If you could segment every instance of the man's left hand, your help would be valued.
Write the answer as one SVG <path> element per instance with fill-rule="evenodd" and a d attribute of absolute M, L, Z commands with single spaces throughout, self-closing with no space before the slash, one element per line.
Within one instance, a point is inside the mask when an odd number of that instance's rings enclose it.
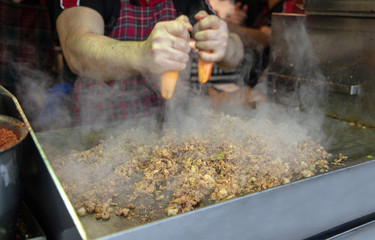
<path fill-rule="evenodd" d="M 210 15 L 204 11 L 199 11 L 195 16 L 195 20 L 199 21 L 194 27 L 193 36 L 196 41 L 195 47 L 200 50 L 199 53 L 200 57 L 205 61 L 210 62 L 217 62 L 222 60 L 225 55 L 229 37 L 228 28 L 226 22 L 215 15 Z"/>

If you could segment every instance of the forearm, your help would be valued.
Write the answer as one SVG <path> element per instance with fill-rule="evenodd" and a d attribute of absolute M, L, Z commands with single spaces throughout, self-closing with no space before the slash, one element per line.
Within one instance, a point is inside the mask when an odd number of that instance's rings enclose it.
<path fill-rule="evenodd" d="M 238 64 L 242 61 L 244 53 L 244 49 L 243 44 L 240 38 L 237 34 L 233 33 L 229 33 L 228 43 L 227 46 L 225 54 L 222 60 L 218 62 L 217 63 L 218 66 L 223 69 L 226 70 L 232 69 L 238 66 Z"/>
<path fill-rule="evenodd" d="M 229 30 L 235 33 L 239 36 L 242 41 L 245 48 L 249 48 L 253 49 L 264 48 L 270 45 L 270 36 L 267 34 L 258 29 L 250 28 L 245 27 L 234 24 L 232 24 L 228 23 L 228 26 Z"/>
<path fill-rule="evenodd" d="M 115 40 L 104 35 L 104 22 L 101 16 L 95 11 L 89 8 L 83 7 L 74 7 L 63 11 L 57 20 L 56 24 L 60 42 L 64 55 L 69 67 L 74 73 L 99 80 L 113 80 L 143 73 L 146 71 L 142 66 L 147 66 L 143 59 L 144 55 L 142 46 L 143 42 L 131 42 Z"/>
<path fill-rule="evenodd" d="M 120 41 L 101 35 L 89 33 L 84 33 L 84 36 L 79 35 L 69 38 L 64 45 L 63 49 L 64 55 L 71 70 L 77 74 L 99 80 L 111 80 L 122 79 L 128 77 L 145 73 L 142 50 L 141 45 L 144 42 L 138 42 Z"/>

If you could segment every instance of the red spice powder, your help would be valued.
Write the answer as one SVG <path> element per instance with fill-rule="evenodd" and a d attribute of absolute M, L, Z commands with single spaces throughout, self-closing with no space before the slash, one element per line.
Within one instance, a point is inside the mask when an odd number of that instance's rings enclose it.
<path fill-rule="evenodd" d="M 3 128 L 1 128 L 0 131 L 0 150 L 7 148 L 17 143 L 18 142 L 18 138 L 17 137 L 13 132 L 13 131 Z"/>

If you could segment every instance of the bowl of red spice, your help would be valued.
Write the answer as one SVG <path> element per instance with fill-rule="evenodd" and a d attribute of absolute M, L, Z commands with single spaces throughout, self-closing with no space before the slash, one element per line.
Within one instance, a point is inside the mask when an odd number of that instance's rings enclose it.
<path fill-rule="evenodd" d="M 14 118 L 0 114 L 0 239 L 14 239 L 13 231 L 16 221 L 18 211 L 22 198 L 22 190 L 21 169 L 23 150 L 22 143 L 28 133 L 27 128 L 23 122 Z"/>
<path fill-rule="evenodd" d="M 19 120 L 16 119 L 5 115 L 0 115 L 0 152 L 1 152 L 5 150 L 14 146 L 23 140 L 27 135 L 28 131 L 25 124 Z"/>
<path fill-rule="evenodd" d="M 0 131 L 0 150 L 3 150 L 9 148 L 19 142 L 17 141 L 19 140 L 17 136 L 13 131 L 6 128 L 1 128 Z"/>

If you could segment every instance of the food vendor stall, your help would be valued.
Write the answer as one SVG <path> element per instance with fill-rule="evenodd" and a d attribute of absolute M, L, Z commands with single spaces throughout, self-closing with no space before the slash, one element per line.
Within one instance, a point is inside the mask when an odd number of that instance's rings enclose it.
<path fill-rule="evenodd" d="M 166 147 L 174 144 L 185 153 L 192 151 L 191 159 L 197 160 L 196 164 L 177 168 L 181 173 L 188 168 L 191 173 L 198 172 L 210 163 L 202 160 L 202 153 L 211 154 L 210 147 L 215 147 L 216 142 L 193 137 L 186 146 L 177 141 L 168 142 L 168 135 L 162 137 L 155 152 L 156 145 L 139 144 L 117 135 L 116 128 L 110 133 L 88 127 L 53 130 L 35 133 L 30 128 L 30 135 L 25 142 L 24 201 L 42 228 L 48 238 L 57 239 L 267 239 L 322 239 L 331 238 L 342 239 L 355 233 L 364 236 L 370 232 L 375 216 L 373 171 L 375 171 L 374 90 L 372 61 L 375 48 L 372 43 L 375 33 L 371 28 L 375 19 L 369 9 L 373 9 L 371 1 L 363 1 L 364 8 L 337 9 L 333 1 L 305 1 L 306 15 L 294 15 L 280 14 L 274 15 L 271 49 L 271 61 L 267 81 L 268 97 L 272 103 L 270 109 L 278 113 L 280 118 L 290 117 L 285 129 L 283 123 L 260 121 L 263 115 L 254 122 L 245 117 L 217 119 L 233 132 L 254 133 L 253 137 L 246 139 L 243 154 L 249 165 L 238 170 L 245 179 L 249 176 L 249 181 L 245 184 L 250 191 L 230 197 L 230 193 L 242 180 L 231 175 L 235 182 L 223 191 L 211 190 L 209 199 L 196 201 L 193 209 L 185 211 L 188 201 L 166 211 L 162 218 L 152 218 L 155 209 L 146 207 L 141 217 L 133 213 L 142 207 L 135 200 L 135 206 L 126 205 L 120 215 L 108 210 L 109 220 L 104 209 L 116 209 L 121 202 L 116 198 L 145 179 L 147 183 L 154 183 L 153 177 L 167 176 L 174 167 L 159 169 L 154 159 L 157 155 L 167 167 L 172 160 L 169 156 L 177 151 Z M 260 138 L 271 142 L 277 139 L 288 152 L 294 146 L 305 151 L 311 145 L 296 145 L 293 136 L 303 137 L 293 124 L 307 127 L 307 135 L 324 134 L 318 145 L 313 145 L 314 158 L 312 164 L 306 160 L 298 162 L 292 160 L 303 158 L 296 152 L 276 157 L 269 152 L 259 155 L 268 147 L 251 149 Z M 227 163 L 236 158 L 236 145 L 230 141 L 232 137 L 216 129 L 221 149 L 211 156 L 215 164 Z M 92 213 L 88 213 L 88 206 L 95 201 L 80 205 L 80 199 L 71 199 L 78 191 L 78 196 L 84 197 L 86 192 L 98 194 L 89 196 L 98 199 L 101 193 L 110 194 L 111 198 L 107 205 L 96 204 Z M 282 174 L 277 185 L 272 185 L 269 181 L 258 182 L 261 170 L 268 168 L 267 176 L 278 179 L 271 174 L 285 169 L 293 163 L 292 171 L 301 167 L 301 171 L 289 178 Z M 21 115 L 26 125 L 27 121 L 16 101 L 7 91 L 1 90 L 1 97 L 11 115 Z M 135 175 L 139 180 L 116 191 L 107 186 L 117 186 L 120 171 L 126 171 L 128 179 Z M 130 145 L 129 154 L 137 153 L 145 157 L 141 167 L 133 168 L 132 161 L 137 155 L 126 158 L 123 151 Z M 216 165 L 213 173 L 205 172 L 203 180 L 219 179 L 228 172 Z M 111 172 L 114 177 L 108 182 L 102 181 L 101 175 L 88 175 L 94 167 Z M 85 185 L 70 185 L 69 179 L 77 179 L 85 176 L 95 191 L 80 187 Z M 122 157 L 130 163 L 123 169 L 110 164 Z M 152 203 L 163 200 L 165 196 L 152 191 Z M 265 166 L 259 168 L 256 175 L 248 175 L 252 166 Z M 260 160 L 269 158 L 267 165 L 259 165 L 255 156 L 261 156 Z M 106 149 L 110 149 L 111 162 L 104 157 Z M 72 161 L 79 161 L 81 169 L 73 168 Z M 205 184 L 192 182 L 200 190 L 205 188 Z M 157 186 L 161 192 L 161 186 L 169 186 L 166 182 Z M 177 193 L 173 192 L 172 199 L 176 200 Z M 283 162 L 283 158 L 290 158 L 290 162 Z M 150 166 L 153 162 L 152 172 L 147 172 Z M 105 183 L 108 188 L 102 188 L 100 183 Z M 293 122 L 295 115 L 302 117 Z M 257 127 L 266 135 L 256 132 Z M 327 161 L 314 164 L 319 159 Z M 146 192 L 136 192 L 138 197 Z M 311 114 L 320 114 L 313 119 Z M 129 173 L 131 168 L 137 175 Z M 217 196 L 220 201 L 212 201 Z M 255 155 L 246 155 L 252 151 Z"/>

